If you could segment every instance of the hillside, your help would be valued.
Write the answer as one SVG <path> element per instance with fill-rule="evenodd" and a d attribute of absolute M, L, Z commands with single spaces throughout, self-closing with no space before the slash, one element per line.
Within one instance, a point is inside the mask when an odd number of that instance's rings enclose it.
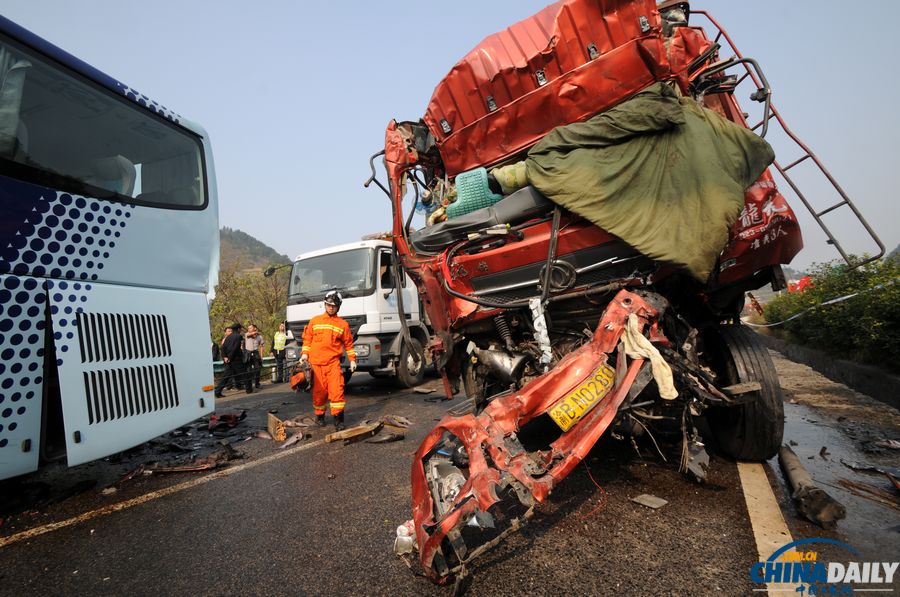
<path fill-rule="evenodd" d="M 223 227 L 220 231 L 220 269 L 225 270 L 236 264 L 240 265 L 240 270 L 248 270 L 263 269 L 269 265 L 290 263 L 291 259 L 285 255 L 279 254 L 273 249 L 250 235 L 240 230 Z"/>
<path fill-rule="evenodd" d="M 897 247 L 886 256 L 885 260 L 895 260 L 900 259 L 900 245 L 897 246 Z"/>

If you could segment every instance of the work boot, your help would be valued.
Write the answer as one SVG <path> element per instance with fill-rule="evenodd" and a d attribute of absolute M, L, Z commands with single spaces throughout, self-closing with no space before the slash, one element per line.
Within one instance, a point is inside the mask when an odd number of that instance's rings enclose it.
<path fill-rule="evenodd" d="M 325 415 L 323 414 L 317 414 L 315 418 L 315 424 L 320 427 L 326 426 L 325 425 Z"/>
<path fill-rule="evenodd" d="M 334 419 L 334 423 L 335 431 L 341 431 L 345 429 L 344 420 L 344 415 L 343 411 L 333 415 Z"/>

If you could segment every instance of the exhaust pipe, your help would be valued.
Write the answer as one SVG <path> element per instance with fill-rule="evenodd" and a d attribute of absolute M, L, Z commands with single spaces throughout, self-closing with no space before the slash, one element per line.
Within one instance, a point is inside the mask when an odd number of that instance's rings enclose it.
<path fill-rule="evenodd" d="M 515 353 L 511 354 L 504 351 L 475 348 L 473 352 L 482 364 L 486 366 L 502 381 L 507 384 L 516 383 L 520 377 L 522 372 L 528 361 L 528 356 L 521 353 Z"/>

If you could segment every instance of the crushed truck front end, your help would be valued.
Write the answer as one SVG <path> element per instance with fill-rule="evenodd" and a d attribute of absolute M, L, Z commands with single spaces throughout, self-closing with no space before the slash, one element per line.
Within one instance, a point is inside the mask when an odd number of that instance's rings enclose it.
<path fill-rule="evenodd" d="M 450 399 L 463 386 L 467 400 L 442 420 L 421 445 L 412 464 L 414 531 L 421 565 L 440 584 L 463 577 L 472 559 L 522 525 L 608 429 L 643 437 L 675 437 L 676 462 L 689 477 L 702 482 L 709 461 L 695 420 L 707 418 L 720 451 L 736 459 L 761 460 L 774 455 L 783 433 L 782 395 L 768 353 L 738 320 L 746 290 L 783 283 L 780 268 L 803 247 L 798 222 L 769 171 L 775 155 L 763 137 L 774 112 L 769 86 L 758 64 L 739 55 L 722 60 L 718 40 L 690 23 L 688 3 L 645 0 L 563 0 L 483 41 L 453 67 L 436 88 L 422 120 L 388 123 L 383 157 L 389 185 L 380 187 L 392 198 L 393 242 L 406 271 L 413 277 L 436 335 L 428 348 Z M 744 80 L 751 81 L 764 118 L 758 127 L 749 125 L 733 91 Z M 416 209 L 427 214 L 426 226 L 412 229 Z"/>

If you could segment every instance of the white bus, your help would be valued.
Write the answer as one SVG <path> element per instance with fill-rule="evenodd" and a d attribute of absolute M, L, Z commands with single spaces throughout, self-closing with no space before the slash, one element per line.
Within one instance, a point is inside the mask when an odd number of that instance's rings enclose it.
<path fill-rule="evenodd" d="M 0 479 L 31 472 L 46 462 L 64 460 L 71 466 L 127 449 L 211 412 L 214 406 L 207 293 L 215 285 L 218 268 L 218 221 L 215 179 L 208 137 L 203 129 L 0 16 Z"/>

